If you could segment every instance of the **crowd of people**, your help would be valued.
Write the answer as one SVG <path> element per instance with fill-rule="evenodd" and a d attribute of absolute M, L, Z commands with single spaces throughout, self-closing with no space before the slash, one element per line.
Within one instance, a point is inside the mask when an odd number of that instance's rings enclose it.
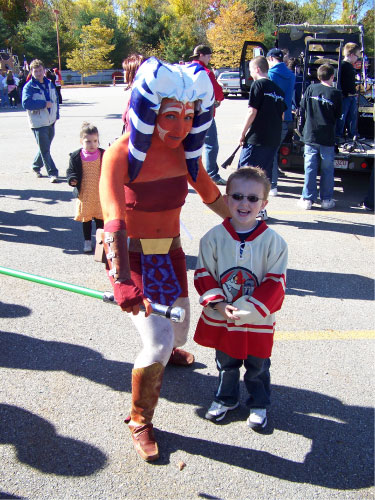
<path fill-rule="evenodd" d="M 81 148 L 71 153 L 66 177 L 77 196 L 76 220 L 82 223 L 84 253 L 92 252 L 92 220 L 102 232 L 101 248 L 116 302 L 129 315 L 142 341 L 142 348 L 135 360 L 132 372 L 132 399 L 129 415 L 126 420 L 135 450 L 145 461 L 153 461 L 160 457 L 152 422 L 159 396 L 166 364 L 189 366 L 194 362 L 194 355 L 181 348 L 186 342 L 189 329 L 190 309 L 185 255 L 180 240 L 180 213 L 190 186 L 199 194 L 204 204 L 224 220 L 213 227 L 201 240 L 194 281 L 202 310 L 194 336 L 196 343 L 214 350 L 218 376 L 217 389 L 204 417 L 216 423 L 239 405 L 240 366 L 245 366 L 244 382 L 248 393 L 248 427 L 260 431 L 267 426 L 267 411 L 271 403 L 270 366 L 276 313 L 282 306 L 285 294 L 288 249 L 285 240 L 265 223 L 269 195 L 277 196 L 277 152 L 291 124 L 296 76 L 284 63 L 282 50 L 273 49 L 265 56 L 256 57 L 250 61 L 250 72 L 254 81 L 250 90 L 247 115 L 238 140 L 242 147 L 238 168 L 226 181 L 219 176 L 217 163 L 218 139 L 215 121 L 215 109 L 222 100 L 215 77 L 207 66 L 213 51 L 207 46 L 198 45 L 191 56 L 192 64 L 171 65 L 157 59 L 134 55 L 125 60 L 123 64 L 127 84 L 122 135 L 105 151 L 99 147 L 99 131 L 95 125 L 84 121 L 80 133 Z M 334 69 L 324 63 L 318 70 L 319 83 L 310 85 L 301 102 L 303 119 L 300 124 L 305 145 L 305 183 L 299 204 L 308 210 L 319 197 L 316 182 L 318 163 L 321 167 L 320 197 L 322 209 L 333 209 L 333 151 L 337 119 L 342 119 L 342 95 L 333 87 Z M 51 182 L 56 182 L 58 172 L 50 153 L 61 97 L 56 85 L 47 77 L 43 62 L 35 60 L 30 64 L 31 77 L 23 88 L 22 101 L 38 146 L 32 169 L 38 178 L 44 165 Z M 181 323 L 172 323 L 168 318 L 152 314 L 151 303 L 184 308 L 185 318 Z M 217 186 L 226 186 L 224 195 Z"/>
<path fill-rule="evenodd" d="M 13 71 L 10 68 L 0 71 L 0 109 L 17 109 L 22 101 L 22 94 L 24 86 L 32 78 L 32 71 L 27 71 L 23 68 L 15 75 Z M 46 77 L 55 85 L 59 98 L 59 103 L 62 104 L 61 89 L 62 79 L 61 72 L 56 68 L 51 70 L 46 68 L 45 73 Z"/>

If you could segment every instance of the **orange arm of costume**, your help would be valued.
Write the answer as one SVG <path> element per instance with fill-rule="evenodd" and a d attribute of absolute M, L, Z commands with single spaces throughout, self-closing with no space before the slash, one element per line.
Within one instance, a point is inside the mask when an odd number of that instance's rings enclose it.
<path fill-rule="evenodd" d="M 100 198 L 104 221 L 105 223 L 116 219 L 125 221 L 125 202 L 124 185 L 127 180 L 127 144 L 124 144 L 126 136 L 123 136 L 118 140 L 104 153 L 103 157 L 99 189 Z"/>
<path fill-rule="evenodd" d="M 223 198 L 219 189 L 207 173 L 200 158 L 199 161 L 199 169 L 196 182 L 194 182 L 189 173 L 188 176 L 188 181 L 191 186 L 196 190 L 201 197 L 203 202 L 213 211 L 218 215 L 223 218 L 230 217 L 230 213 L 228 208 Z"/>

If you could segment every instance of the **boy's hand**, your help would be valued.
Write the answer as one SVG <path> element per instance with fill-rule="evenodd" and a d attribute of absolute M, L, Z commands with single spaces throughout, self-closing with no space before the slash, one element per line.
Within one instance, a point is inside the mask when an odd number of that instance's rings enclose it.
<path fill-rule="evenodd" d="M 238 310 L 236 307 L 226 302 L 220 302 L 215 305 L 215 309 L 226 319 L 236 320 L 239 319 L 233 312 Z"/>
<path fill-rule="evenodd" d="M 70 185 L 72 186 L 76 186 L 78 183 L 77 179 L 73 179 L 70 181 Z"/>
<path fill-rule="evenodd" d="M 46 104 L 46 108 L 48 109 L 52 108 L 53 105 L 51 101 L 47 101 Z"/>

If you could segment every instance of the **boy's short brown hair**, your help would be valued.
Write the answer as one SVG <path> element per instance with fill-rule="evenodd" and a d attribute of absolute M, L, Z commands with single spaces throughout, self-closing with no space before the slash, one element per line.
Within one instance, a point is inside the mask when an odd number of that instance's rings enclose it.
<path fill-rule="evenodd" d="M 319 81 L 323 81 L 325 82 L 329 80 L 334 74 L 334 69 L 332 65 L 328 64 L 323 64 L 318 68 L 317 73 L 317 78 L 318 76 Z"/>
<path fill-rule="evenodd" d="M 345 57 L 353 54 L 356 55 L 360 52 L 360 47 L 356 44 L 352 42 L 346 43 L 343 49 L 343 54 Z"/>
<path fill-rule="evenodd" d="M 267 61 L 266 57 L 262 56 L 258 56 L 254 58 L 249 62 L 251 63 L 255 66 L 259 68 L 262 73 L 268 73 L 269 67 L 268 61 Z"/>
<path fill-rule="evenodd" d="M 264 170 L 259 167 L 249 166 L 244 166 L 232 173 L 227 180 L 226 189 L 226 194 L 229 194 L 230 186 L 234 179 L 251 180 L 255 181 L 263 185 L 264 191 L 264 200 L 268 199 L 269 192 L 271 188 L 271 184 Z"/>
<path fill-rule="evenodd" d="M 29 67 L 31 72 L 34 68 L 41 67 L 45 68 L 45 67 L 42 61 L 38 59 L 33 59 L 35 60 L 32 60 Z"/>

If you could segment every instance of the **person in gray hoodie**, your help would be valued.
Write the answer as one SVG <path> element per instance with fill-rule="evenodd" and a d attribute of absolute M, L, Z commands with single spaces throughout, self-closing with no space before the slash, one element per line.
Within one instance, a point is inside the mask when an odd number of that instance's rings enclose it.
<path fill-rule="evenodd" d="M 50 153 L 50 148 L 55 132 L 55 123 L 59 116 L 59 102 L 56 88 L 52 82 L 45 77 L 45 69 L 42 61 L 36 59 L 31 62 L 30 67 L 32 77 L 26 84 L 23 89 L 22 96 L 22 107 L 27 110 L 28 114 L 29 123 L 37 142 L 39 150 L 33 161 L 32 168 L 37 177 L 41 177 L 40 170 L 44 164 L 51 183 L 57 182 L 58 172 Z"/>
<path fill-rule="evenodd" d="M 279 147 L 281 146 L 288 132 L 290 125 L 293 121 L 292 110 L 292 102 L 295 83 L 295 75 L 286 65 L 283 61 L 284 54 L 282 50 L 277 48 L 272 48 L 267 54 L 267 60 L 270 68 L 268 73 L 269 79 L 279 86 L 284 93 L 285 97 L 284 97 L 287 108 L 283 117 L 281 139 Z M 274 156 L 271 187 L 270 196 L 277 196 L 278 166 L 278 150 Z"/>

